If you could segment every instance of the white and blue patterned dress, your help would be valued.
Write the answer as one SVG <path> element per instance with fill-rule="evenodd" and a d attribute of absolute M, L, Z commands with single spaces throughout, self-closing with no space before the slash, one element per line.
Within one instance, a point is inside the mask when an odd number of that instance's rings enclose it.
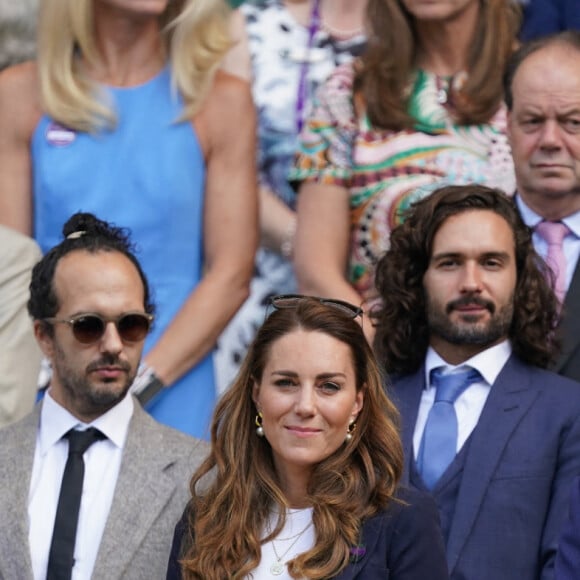
<path fill-rule="evenodd" d="M 295 193 L 287 180 L 297 146 L 297 103 L 301 71 L 304 61 L 308 62 L 306 81 L 306 113 L 315 90 L 327 78 L 337 65 L 350 61 L 364 50 L 365 38 L 362 34 L 348 39 L 334 39 L 321 27 L 314 36 L 312 47 L 308 50 L 309 30 L 295 21 L 282 0 L 247 0 L 240 8 L 245 18 L 252 66 L 252 88 L 254 101 L 258 112 L 259 162 L 260 183 L 271 190 L 291 208 L 295 207 Z M 296 284 L 291 264 L 278 253 L 260 247 L 257 255 L 250 297 L 240 310 L 221 336 L 216 357 L 217 390 L 224 391 L 233 379 L 257 329 L 263 322 L 269 297 L 276 294 L 296 292 Z"/>

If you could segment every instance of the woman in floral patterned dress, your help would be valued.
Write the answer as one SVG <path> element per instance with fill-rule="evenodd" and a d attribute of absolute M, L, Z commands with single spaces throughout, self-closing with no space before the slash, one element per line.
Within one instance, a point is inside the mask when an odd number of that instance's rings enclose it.
<path fill-rule="evenodd" d="M 339 67 L 318 94 L 301 136 L 300 152 L 291 178 L 302 182 L 298 199 L 298 229 L 296 241 L 296 271 L 302 293 L 338 298 L 358 304 L 372 305 L 374 269 L 377 260 L 388 247 L 390 232 L 401 219 L 401 211 L 421 197 L 446 184 L 476 182 L 498 187 L 511 194 L 515 186 L 510 150 L 505 132 L 506 112 L 502 100 L 502 76 L 504 64 L 514 46 L 520 11 L 505 0 L 368 0 L 369 47 L 359 62 Z M 365 323 L 365 333 L 372 338 L 372 325 Z"/>

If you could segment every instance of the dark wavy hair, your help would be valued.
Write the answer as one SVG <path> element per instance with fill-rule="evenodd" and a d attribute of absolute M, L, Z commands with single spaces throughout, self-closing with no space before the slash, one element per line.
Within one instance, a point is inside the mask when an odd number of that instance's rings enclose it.
<path fill-rule="evenodd" d="M 508 110 L 512 111 L 513 105 L 513 82 L 517 72 L 520 67 L 527 58 L 539 51 L 552 46 L 564 46 L 580 52 L 580 31 L 572 30 L 568 30 L 560 33 L 540 38 L 523 44 L 512 55 L 508 61 L 503 79 L 505 100 Z"/>
<path fill-rule="evenodd" d="M 508 223 L 514 234 L 517 279 L 514 297 L 514 313 L 509 333 L 514 353 L 525 362 L 546 368 L 558 350 L 554 330 L 557 324 L 559 308 L 557 299 L 546 279 L 552 273 L 533 248 L 530 229 L 522 221 L 514 201 L 499 190 L 479 185 L 444 186 L 411 207 L 404 217 L 405 221 L 393 230 L 391 237 L 391 247 L 378 262 L 376 273 L 376 285 L 383 302 L 374 316 L 376 326 L 375 349 L 380 360 L 384 362 L 389 373 L 410 373 L 418 369 L 423 362 L 429 342 L 429 335 L 423 279 L 429 265 L 435 234 L 448 217 L 467 211 L 484 210 L 495 212 Z"/>
<path fill-rule="evenodd" d="M 361 95 L 372 124 L 383 129 L 398 130 L 414 127 L 415 121 L 408 112 L 409 87 L 416 69 L 416 63 L 419 47 L 413 16 L 406 11 L 400 0 L 369 0 L 367 10 L 368 44 L 355 80 L 355 91 Z M 509 0 L 481 0 L 481 10 L 476 31 L 466 58 L 467 80 L 459 92 L 453 95 L 456 119 L 459 124 L 465 125 L 487 123 L 500 107 L 503 96 L 502 77 L 506 61 L 514 49 L 520 21 L 520 10 L 516 3 Z"/>
<path fill-rule="evenodd" d="M 381 375 L 373 353 L 358 322 L 337 308 L 323 304 L 315 298 L 305 296 L 295 307 L 275 310 L 258 332 L 236 380 L 217 405 L 211 429 L 211 453 L 192 478 L 188 528 L 182 548 L 182 570 L 184 579 L 222 580 L 226 578 L 244 579 L 260 562 L 263 530 L 273 504 L 287 506 L 274 464 L 271 447 L 266 439 L 257 436 L 254 422 L 257 411 L 251 395 L 254 384 L 260 381 L 274 342 L 298 329 L 323 333 L 349 345 L 356 378 L 356 389 L 364 391 L 364 400 L 352 438 L 314 468 L 309 484 L 306 500 L 313 508 L 313 522 L 316 532 L 316 546 L 289 562 L 289 571 L 293 578 L 325 579 L 335 576 L 348 565 L 351 550 L 360 540 L 361 522 L 386 507 L 392 498 L 401 475 L 403 458 L 398 428 L 398 413 L 385 393 Z M 284 509 L 277 526 L 265 540 L 270 540 L 280 532 L 284 524 Z M 207 476 L 212 483 L 208 486 L 203 484 Z"/>
<path fill-rule="evenodd" d="M 60 306 L 57 294 L 54 287 L 54 277 L 57 265 L 62 258 L 73 251 L 84 251 L 94 254 L 100 252 L 119 252 L 128 258 L 136 268 L 143 284 L 144 294 L 144 310 L 150 314 L 154 314 L 154 305 L 151 300 L 148 281 L 136 257 L 126 229 L 120 228 L 99 219 L 91 213 L 75 213 L 64 225 L 62 231 L 64 240 L 45 254 L 39 262 L 33 268 L 30 286 L 30 297 L 27 304 L 29 314 L 33 319 L 40 320 L 55 316 Z M 52 326 L 47 324 L 47 332 L 52 332 Z"/>

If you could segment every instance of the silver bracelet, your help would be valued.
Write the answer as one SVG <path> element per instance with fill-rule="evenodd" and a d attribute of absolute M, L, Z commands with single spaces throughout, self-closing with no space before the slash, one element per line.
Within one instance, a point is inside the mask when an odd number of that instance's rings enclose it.
<path fill-rule="evenodd" d="M 138 373 L 130 389 L 133 395 L 135 395 L 142 405 L 144 405 L 162 390 L 165 386 L 163 382 L 156 376 L 154 369 L 145 363 L 141 363 Z"/>

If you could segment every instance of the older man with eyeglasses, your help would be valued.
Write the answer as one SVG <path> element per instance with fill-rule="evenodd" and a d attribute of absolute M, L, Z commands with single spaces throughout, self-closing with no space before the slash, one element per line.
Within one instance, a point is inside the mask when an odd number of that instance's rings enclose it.
<path fill-rule="evenodd" d="M 125 579 L 161 578 L 165 572 L 174 527 L 188 499 L 188 479 L 205 454 L 205 444 L 157 423 L 144 412 L 129 391 L 139 367 L 143 344 L 154 316 L 147 280 L 123 230 L 115 228 L 89 214 L 76 214 L 64 225 L 65 240 L 46 254 L 33 270 L 28 307 L 38 344 L 52 365 L 52 379 L 43 401 L 24 419 L 0 431 L 0 514 L 0 578 L 65 580 L 94 578 Z"/>

